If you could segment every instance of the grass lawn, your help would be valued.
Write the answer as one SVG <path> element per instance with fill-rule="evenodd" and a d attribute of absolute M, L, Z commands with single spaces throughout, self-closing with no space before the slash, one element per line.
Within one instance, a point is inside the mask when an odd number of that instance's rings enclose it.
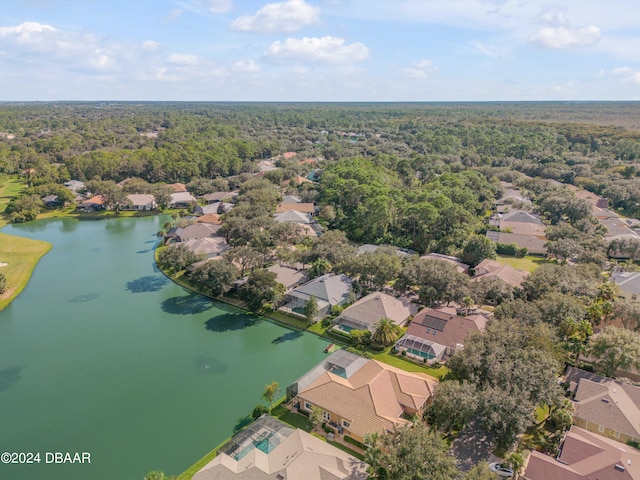
<path fill-rule="evenodd" d="M 26 286 L 34 269 L 40 258 L 46 254 L 52 247 L 49 243 L 21 237 L 0 233 L 0 262 L 8 263 L 8 265 L 0 268 L 0 273 L 5 275 L 9 288 L 4 294 L 0 295 L 0 310 L 6 307 Z M 0 188 L 0 211 L 4 212 L 10 199 L 18 194 L 23 190 L 25 185 L 16 179 L 9 179 Z M 0 227 L 4 226 L 9 222 L 5 214 L 0 219 Z"/>
<path fill-rule="evenodd" d="M 393 355 L 388 351 L 391 349 L 386 349 L 385 352 L 373 354 L 373 358 L 389 365 L 411 372 L 416 372 L 425 373 L 434 377 L 440 380 L 449 372 L 448 368 L 445 365 L 438 368 L 434 368 L 427 365 L 421 365 L 400 356 Z"/>
<path fill-rule="evenodd" d="M 519 258 L 510 256 L 498 255 L 496 259 L 501 264 L 509 265 L 514 268 L 525 271 L 532 272 L 538 268 L 541 264 L 550 262 L 546 258 L 533 256 L 528 255 L 523 258 Z"/>

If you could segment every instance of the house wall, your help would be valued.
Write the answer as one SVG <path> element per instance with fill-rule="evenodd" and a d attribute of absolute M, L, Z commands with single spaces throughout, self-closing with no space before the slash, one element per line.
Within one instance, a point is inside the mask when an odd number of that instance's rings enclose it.
<path fill-rule="evenodd" d="M 574 417 L 573 423 L 577 426 L 596 434 L 597 434 L 625 443 L 630 440 L 635 441 L 640 441 L 640 437 L 633 437 L 606 427 L 597 423 L 580 418 Z"/>
<path fill-rule="evenodd" d="M 346 419 L 332 412 L 328 411 L 320 406 L 307 401 L 301 396 L 299 396 L 300 408 L 310 413 L 312 408 L 307 408 L 307 404 L 312 406 L 316 406 L 320 408 L 329 415 L 329 419 L 327 423 L 333 422 L 337 424 L 342 426 L 343 430 L 343 436 L 346 435 L 361 443 L 364 443 L 365 439 L 361 436 L 352 432 L 349 428 L 344 426 L 343 421 L 349 422 L 350 419 Z"/>

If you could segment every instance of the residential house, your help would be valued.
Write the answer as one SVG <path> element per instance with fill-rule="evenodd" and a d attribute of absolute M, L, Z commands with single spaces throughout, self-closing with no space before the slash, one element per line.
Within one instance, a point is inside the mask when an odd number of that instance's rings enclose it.
<path fill-rule="evenodd" d="M 229 212 L 235 205 L 231 203 L 221 202 L 217 202 L 201 206 L 199 205 L 194 208 L 194 213 L 198 215 L 221 214 Z"/>
<path fill-rule="evenodd" d="M 612 272 L 610 281 L 618 285 L 621 295 L 628 301 L 636 302 L 640 300 L 640 272 Z"/>
<path fill-rule="evenodd" d="M 185 191 L 186 192 L 175 192 L 171 194 L 171 199 L 169 204 L 170 208 L 189 208 L 197 203 L 195 197 L 189 193 Z"/>
<path fill-rule="evenodd" d="M 367 464 L 324 441 L 300 429 L 295 429 L 275 418 L 264 415 L 236 434 L 220 448 L 216 457 L 208 463 L 193 476 L 193 480 L 295 480 L 299 479 L 310 480 L 364 480 L 368 479 Z"/>
<path fill-rule="evenodd" d="M 474 315 L 463 317 L 447 311 L 425 308 L 415 315 L 404 336 L 397 341 L 395 347 L 397 351 L 406 352 L 406 356 L 425 361 L 443 361 L 457 351 L 463 348 L 466 337 L 471 333 L 483 331 L 486 327 L 487 319 L 481 315 Z"/>
<path fill-rule="evenodd" d="M 546 255 L 547 251 L 545 237 L 536 236 L 527 234 L 509 233 L 494 231 L 486 231 L 486 237 L 497 243 L 507 245 L 514 243 L 520 248 L 527 248 L 527 253 L 535 255 Z M 529 224 L 520 224 L 524 226 Z M 520 231 L 524 231 L 524 229 L 520 229 Z"/>
<path fill-rule="evenodd" d="M 221 225 L 222 221 L 220 215 L 216 214 L 206 214 L 208 215 L 203 215 L 197 218 L 196 222 L 199 223 L 205 223 L 215 225 Z"/>
<path fill-rule="evenodd" d="M 415 305 L 411 304 L 410 300 L 406 298 L 396 298 L 390 295 L 380 292 L 374 292 L 362 298 L 347 308 L 334 320 L 335 328 L 343 331 L 347 333 L 353 330 L 368 330 L 373 332 L 378 321 L 383 317 L 391 319 L 395 325 L 404 326 L 412 315 L 413 315 L 419 310 Z"/>
<path fill-rule="evenodd" d="M 382 245 L 364 244 L 356 248 L 356 255 L 360 255 L 368 253 L 374 253 L 381 247 L 385 247 L 393 249 L 394 253 L 402 258 L 417 254 L 415 251 L 407 249 L 386 245 Z"/>
<path fill-rule="evenodd" d="M 312 296 L 317 300 L 318 312 L 316 316 L 316 320 L 323 317 L 328 314 L 332 307 L 336 305 L 342 305 L 348 302 L 352 291 L 352 281 L 345 275 L 325 274 L 287 292 L 285 299 L 285 304 L 281 309 L 294 313 L 303 314 L 304 308 Z"/>
<path fill-rule="evenodd" d="M 569 391 L 574 393 L 574 424 L 591 432 L 606 436 L 622 442 L 633 441 L 640 442 L 640 387 L 570 367 L 564 380 L 569 384 Z"/>
<path fill-rule="evenodd" d="M 408 372 L 372 359 L 362 362 L 352 362 L 349 368 L 343 368 L 339 365 L 321 373 L 312 382 L 305 386 L 297 385 L 297 400 L 302 411 L 311 412 L 313 407 L 321 408 L 324 421 L 336 428 L 339 434 L 343 434 L 363 443 L 367 434 L 391 432 L 396 428 L 411 423 L 407 418 L 416 415 L 420 417 L 430 402 L 437 383 L 436 379 L 423 373 Z"/>
<path fill-rule="evenodd" d="M 130 203 L 123 205 L 123 209 L 129 209 L 139 211 L 145 211 L 154 210 L 157 206 L 154 196 L 149 194 L 131 194 L 126 196 Z"/>
<path fill-rule="evenodd" d="M 311 215 L 293 210 L 289 210 L 289 211 L 278 213 L 274 215 L 275 220 L 279 223 L 290 222 L 307 225 L 312 223 Z"/>
<path fill-rule="evenodd" d="M 167 239 L 176 242 L 185 242 L 191 240 L 197 240 L 216 235 L 221 226 L 203 223 L 194 223 L 183 228 L 179 227 L 174 227 L 167 232 Z"/>
<path fill-rule="evenodd" d="M 181 183 L 175 183 L 171 184 L 167 184 L 167 186 L 171 188 L 173 193 L 183 193 L 187 192 L 187 189 L 185 184 Z"/>
<path fill-rule="evenodd" d="M 193 238 L 185 241 L 179 244 L 186 246 L 189 250 L 198 255 L 201 255 L 208 259 L 222 255 L 223 253 L 231 248 L 223 237 L 218 236 L 206 237 L 197 239 Z"/>
<path fill-rule="evenodd" d="M 267 268 L 267 270 L 276 274 L 276 282 L 283 284 L 287 290 L 295 287 L 307 280 L 307 271 L 302 269 L 293 268 L 276 264 Z"/>
<path fill-rule="evenodd" d="M 443 261 L 453 265 L 459 273 L 467 273 L 470 266 L 466 264 L 462 263 L 460 259 L 456 257 L 445 255 L 437 253 L 430 253 L 420 257 L 423 260 L 430 260 Z"/>
<path fill-rule="evenodd" d="M 500 230 L 503 232 L 515 234 L 532 236 L 537 237 L 541 239 L 546 239 L 546 227 L 543 225 L 533 223 L 517 222 L 504 221 L 500 221 L 499 226 Z"/>
<path fill-rule="evenodd" d="M 521 210 L 517 210 L 512 212 L 502 213 L 497 213 L 492 215 L 489 224 L 493 226 L 500 226 L 501 222 L 518 223 L 528 223 L 543 226 L 543 223 L 540 216 L 536 214 Z"/>
<path fill-rule="evenodd" d="M 96 195 L 82 202 L 76 209 L 87 212 L 94 211 L 99 211 L 104 209 L 104 199 L 101 195 Z"/>
<path fill-rule="evenodd" d="M 523 476 L 525 480 L 640 480 L 640 451 L 634 448 L 601 436 L 596 435 L 573 425 L 566 435 L 561 445 L 559 453 L 556 458 L 533 450 L 530 456 Z"/>
<path fill-rule="evenodd" d="M 299 196 L 291 195 L 285 195 L 284 197 L 283 195 L 282 203 L 285 204 L 295 204 L 302 203 L 302 201 Z"/>
<path fill-rule="evenodd" d="M 41 200 L 45 207 L 50 208 L 56 208 L 62 206 L 62 204 L 59 200 L 57 195 L 47 195 L 49 196 L 42 197 Z"/>
<path fill-rule="evenodd" d="M 524 281 L 529 274 L 529 272 L 518 270 L 508 265 L 503 265 L 496 261 L 489 259 L 485 259 L 474 268 L 475 274 L 471 279 L 472 282 L 493 279 L 499 280 L 514 288 L 521 288 Z"/>
<path fill-rule="evenodd" d="M 86 189 L 85 183 L 77 180 L 71 180 L 69 181 L 64 183 L 64 186 L 70 190 L 75 193 L 78 193 Z"/>
<path fill-rule="evenodd" d="M 313 215 L 315 214 L 315 205 L 312 203 L 280 203 L 276 208 L 275 213 L 283 213 L 291 210 L 306 214 Z"/>
<path fill-rule="evenodd" d="M 218 192 L 206 194 L 200 197 L 208 204 L 210 204 L 224 201 L 225 200 L 231 200 L 235 198 L 239 193 L 238 191 L 233 191 L 229 192 Z"/>

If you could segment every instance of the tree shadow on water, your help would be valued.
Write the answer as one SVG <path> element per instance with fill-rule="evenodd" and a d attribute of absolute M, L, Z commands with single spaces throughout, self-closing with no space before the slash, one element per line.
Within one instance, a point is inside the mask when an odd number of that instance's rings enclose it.
<path fill-rule="evenodd" d="M 200 294 L 190 293 L 190 294 L 166 299 L 161 302 L 161 308 L 164 312 L 177 315 L 187 315 L 201 313 L 210 309 L 213 305 L 212 301 Z"/>
<path fill-rule="evenodd" d="M 143 293 L 159 291 L 162 287 L 168 283 L 168 279 L 163 276 L 144 276 L 126 283 L 126 289 L 133 293 Z"/>
<path fill-rule="evenodd" d="M 260 321 L 258 318 L 250 317 L 244 314 L 238 313 L 226 313 L 212 318 L 206 321 L 205 324 L 206 329 L 213 332 L 223 332 L 240 330 L 255 325 Z"/>
<path fill-rule="evenodd" d="M 233 428 L 233 433 L 235 434 L 239 432 L 241 430 L 247 425 L 253 421 L 253 419 L 251 415 L 247 415 L 243 417 L 238 419 L 236 424 Z"/>
<path fill-rule="evenodd" d="M 7 390 L 20 380 L 22 367 L 15 366 L 2 369 L 0 369 L 0 392 Z"/>
<path fill-rule="evenodd" d="M 271 343 L 274 344 L 278 344 L 283 343 L 287 341 L 291 341 L 296 340 L 301 337 L 303 336 L 302 332 L 298 331 L 291 331 L 289 332 L 284 334 L 274 339 Z"/>

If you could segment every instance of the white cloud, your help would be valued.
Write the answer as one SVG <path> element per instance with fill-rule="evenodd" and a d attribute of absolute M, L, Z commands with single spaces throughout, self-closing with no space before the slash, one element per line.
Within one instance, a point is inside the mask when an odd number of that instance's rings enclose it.
<path fill-rule="evenodd" d="M 233 0 L 208 0 L 207 5 L 210 12 L 214 14 L 219 14 L 227 12 L 233 9 Z"/>
<path fill-rule="evenodd" d="M 554 6 L 548 6 L 541 11 L 534 19 L 534 23 L 555 27 L 559 27 L 568 26 L 567 9 L 565 8 Z"/>
<path fill-rule="evenodd" d="M 241 72 L 254 73 L 260 71 L 260 67 L 252 60 L 241 60 L 234 63 L 232 67 L 232 71 L 237 72 Z"/>
<path fill-rule="evenodd" d="M 347 64 L 362 61 L 368 58 L 369 52 L 368 48 L 363 44 L 358 42 L 346 45 L 344 39 L 330 36 L 326 36 L 321 38 L 311 38 L 305 37 L 301 39 L 289 38 L 283 42 L 279 41 L 274 42 L 265 53 L 266 57 L 277 60 L 285 60 L 307 62 L 317 62 L 331 64 Z"/>
<path fill-rule="evenodd" d="M 148 41 L 144 41 L 141 45 L 143 50 L 152 52 L 156 51 L 160 48 L 160 44 L 155 41 L 149 40 Z"/>
<path fill-rule="evenodd" d="M 319 8 L 308 4 L 303 0 L 287 0 L 280 3 L 269 3 L 259 10 L 252 16 L 243 16 L 236 19 L 231 25 L 232 29 L 238 31 L 266 33 L 292 33 L 307 25 L 318 23 L 320 12 Z"/>
<path fill-rule="evenodd" d="M 25 22 L 16 26 L 0 27 L 0 37 L 15 36 L 22 38 L 27 38 L 34 34 L 46 32 L 57 32 L 58 30 L 51 26 L 34 22 Z"/>
<path fill-rule="evenodd" d="M 640 84 L 640 70 L 635 70 L 627 66 L 623 67 L 617 68 L 612 71 L 613 75 L 623 81 L 627 82 L 631 82 Z"/>
<path fill-rule="evenodd" d="M 469 44 L 482 54 L 488 56 L 492 58 L 504 58 L 509 54 L 510 50 L 508 47 L 494 45 L 483 43 L 479 41 L 474 40 L 469 42 Z"/>
<path fill-rule="evenodd" d="M 544 27 L 531 36 L 528 40 L 532 43 L 543 47 L 559 49 L 566 48 L 585 47 L 593 45 L 600 39 L 600 28 L 593 25 L 576 29 L 571 29 L 563 27 Z"/>
<path fill-rule="evenodd" d="M 426 59 L 415 63 L 409 67 L 402 69 L 404 75 L 410 78 L 426 78 L 431 76 L 439 71 L 439 68 L 433 64 L 431 60 Z"/>
<path fill-rule="evenodd" d="M 187 54 L 173 53 L 167 58 L 167 62 L 174 65 L 185 66 L 193 66 L 198 64 L 198 59 L 195 55 Z"/>

